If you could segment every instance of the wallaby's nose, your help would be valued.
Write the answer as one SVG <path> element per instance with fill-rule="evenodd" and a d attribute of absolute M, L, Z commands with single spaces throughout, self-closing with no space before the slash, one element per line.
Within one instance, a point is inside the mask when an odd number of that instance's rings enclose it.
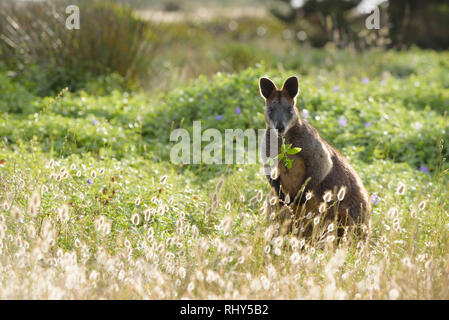
<path fill-rule="evenodd" d="M 285 128 L 283 124 L 278 123 L 276 126 L 276 128 L 278 131 L 278 132 L 282 134 L 283 132 L 284 134 L 284 130 Z"/>

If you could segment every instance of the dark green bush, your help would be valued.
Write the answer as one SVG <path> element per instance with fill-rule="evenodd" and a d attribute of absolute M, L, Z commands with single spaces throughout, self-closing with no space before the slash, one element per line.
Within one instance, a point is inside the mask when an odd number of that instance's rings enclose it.
<path fill-rule="evenodd" d="M 305 76 L 300 81 L 300 94 L 298 98 L 298 107 L 301 113 L 305 108 L 311 115 L 306 119 L 319 130 L 323 137 L 340 149 L 358 148 L 357 156 L 363 161 L 387 158 L 400 162 L 407 162 L 417 168 L 424 165 L 434 169 L 443 157 L 449 157 L 449 150 L 445 143 L 440 154 L 440 140 L 449 141 L 449 122 L 442 111 L 448 110 L 447 90 L 437 80 L 430 81 L 431 75 L 448 72 L 435 63 L 430 74 L 404 78 L 390 78 L 387 82 L 378 78 L 354 77 L 342 82 L 339 68 L 319 76 Z M 226 128 L 260 129 L 265 127 L 264 116 L 264 103 L 258 92 L 258 78 L 268 72 L 264 67 L 247 69 L 239 74 L 218 74 L 211 80 L 203 76 L 186 86 L 176 90 L 163 97 L 143 128 L 143 134 L 162 149 L 169 140 L 169 128 L 181 127 L 190 130 L 194 120 L 201 120 L 202 129 L 216 128 L 224 132 Z M 287 76 L 296 73 L 292 71 L 282 72 L 272 71 L 268 75 L 280 86 Z M 344 117 L 348 123 L 343 127 L 339 122 L 340 117 Z M 422 73 L 422 65 L 415 70 L 418 74 Z M 236 114 L 236 107 L 242 112 Z"/>
<path fill-rule="evenodd" d="M 268 75 L 279 87 L 286 77 L 299 72 L 295 70 L 274 71 L 260 65 L 234 74 L 220 73 L 211 78 L 203 77 L 163 94 L 148 96 L 142 93 L 129 93 L 118 90 L 99 97 L 83 91 L 65 94 L 55 102 L 50 98 L 35 98 L 3 74 L 0 78 L 6 98 L 1 105 L 7 113 L 0 125 L 0 136 L 13 144 L 34 139 L 46 150 L 54 150 L 63 155 L 88 152 L 119 157 L 132 157 L 139 155 L 157 160 L 168 160 L 171 146 L 169 139 L 171 130 L 180 127 L 191 130 L 193 121 L 200 120 L 202 129 L 217 128 L 224 133 L 224 129 L 265 129 L 263 98 L 259 97 L 258 82 L 259 76 Z M 419 168 L 424 165 L 435 171 L 444 157 L 449 158 L 449 122 L 444 113 L 448 109 L 447 66 L 439 61 L 445 55 L 421 51 L 409 54 L 380 52 L 357 58 L 348 55 L 346 60 L 339 54 L 328 53 L 329 68 L 310 69 L 309 73 L 300 77 L 299 111 L 310 113 L 304 118 L 315 126 L 326 140 L 344 152 L 366 163 L 380 159 L 389 159 Z M 399 58 L 413 66 L 413 73 L 406 77 L 382 76 L 382 69 L 396 62 Z M 368 71 L 361 67 L 367 61 L 372 61 Z M 342 116 L 345 120 L 345 126 L 338 121 Z M 92 90 L 100 90 L 101 81 Z M 339 63 L 331 68 L 333 60 Z"/>
<path fill-rule="evenodd" d="M 0 72 L 0 114 L 9 113 L 27 113 L 32 112 L 32 107 L 31 105 L 35 97 L 25 88 L 21 85 L 15 82 L 11 81 L 12 76 L 8 76 L 6 72 Z"/>

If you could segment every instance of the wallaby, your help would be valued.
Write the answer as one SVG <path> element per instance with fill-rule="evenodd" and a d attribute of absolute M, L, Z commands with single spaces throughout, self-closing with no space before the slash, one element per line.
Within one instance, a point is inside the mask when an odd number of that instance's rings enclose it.
<path fill-rule="evenodd" d="M 342 237 L 345 227 L 354 227 L 359 235 L 361 230 L 369 231 L 371 207 L 368 194 L 358 175 L 341 153 L 322 138 L 314 127 L 302 119 L 296 107 L 296 99 L 298 92 L 298 79 L 295 75 L 286 80 L 280 91 L 270 79 L 264 77 L 259 80 L 260 93 L 265 100 L 266 140 L 266 156 L 270 155 L 270 134 L 277 133 L 278 137 L 277 150 L 274 154 L 278 154 L 283 138 L 286 144 L 301 148 L 301 152 L 289 156 L 293 161 L 292 166 L 288 169 L 283 162 L 279 161 L 277 166 L 267 177 L 272 188 L 271 194 L 267 197 L 268 215 L 273 217 L 273 212 L 278 212 L 282 205 L 288 205 L 289 211 L 288 218 L 300 230 L 303 236 L 310 236 L 312 232 L 312 224 L 306 222 L 311 220 L 326 208 L 327 221 L 333 220 L 337 222 L 337 236 Z M 275 203 L 272 197 L 274 193 L 277 197 Z M 325 202 L 325 207 L 318 208 Z M 308 213 L 308 219 L 304 218 Z M 289 230 L 293 229 L 290 224 Z M 332 201 L 334 205 L 330 208 Z"/>

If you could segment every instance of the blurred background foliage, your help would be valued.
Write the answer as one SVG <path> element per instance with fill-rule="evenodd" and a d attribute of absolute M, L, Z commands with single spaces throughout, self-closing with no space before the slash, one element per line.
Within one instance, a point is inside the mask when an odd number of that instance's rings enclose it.
<path fill-rule="evenodd" d="M 37 2 L 5 0 L 0 3 L 0 66 L 12 79 L 20 81 L 31 92 L 41 96 L 58 93 L 64 86 L 73 92 L 80 89 L 99 90 L 101 94 L 118 87 L 130 89 L 143 88 L 147 90 L 170 89 L 202 74 L 208 76 L 220 72 L 237 72 L 262 61 L 268 66 L 282 70 L 293 69 L 306 73 L 326 59 L 326 51 L 335 47 L 359 52 L 381 48 L 403 49 L 412 46 L 436 49 L 447 49 L 449 42 L 449 3 L 439 0 L 425 1 L 333 0 L 301 0 L 189 1 L 163 0 L 154 1 L 136 0 L 82 0 L 72 1 L 58 0 Z M 80 6 L 82 28 L 68 32 L 65 26 L 65 8 L 69 3 Z M 377 4 L 380 9 L 380 30 L 370 30 L 365 27 L 365 20 Z"/>
<path fill-rule="evenodd" d="M 15 76 L 21 78 L 26 82 L 37 85 L 36 91 L 40 94 L 45 94 L 59 89 L 66 86 L 73 90 L 79 89 L 79 85 L 98 76 L 116 72 L 125 81 L 132 85 L 139 77 L 147 76 L 148 69 L 143 67 L 149 63 L 158 43 L 150 22 L 136 18 L 131 8 L 120 6 L 98 1 L 80 1 L 79 6 L 82 17 L 83 28 L 71 32 L 65 28 L 66 16 L 65 9 L 71 2 L 60 1 L 56 2 L 10 2 L 2 4 L 2 11 L 0 15 L 1 53 L 2 60 L 6 65 L 15 70 Z"/>
<path fill-rule="evenodd" d="M 20 154 L 27 147 L 31 153 L 41 152 L 59 157 L 69 157 L 74 154 L 86 154 L 101 159 L 144 159 L 149 163 L 164 163 L 171 167 L 169 157 L 172 144 L 169 139 L 172 130 L 181 127 L 191 131 L 193 121 L 201 120 L 202 129 L 264 128 L 263 102 L 257 89 L 258 77 L 268 75 L 280 86 L 286 77 L 295 74 L 300 75 L 300 92 L 297 105 L 302 117 L 315 126 L 323 136 L 356 163 L 374 164 L 388 170 L 390 164 L 398 164 L 440 177 L 448 172 L 449 108 L 449 53 L 447 49 L 448 4 L 441 1 L 418 2 L 410 1 L 299 1 L 272 0 L 218 1 L 153 1 L 56 0 L 35 2 L 2 1 L 0 7 L 0 143 Z M 195 170 L 198 179 L 208 182 L 230 168 L 200 165 L 180 166 L 176 171 Z M 80 9 L 81 29 L 68 31 L 65 26 L 67 4 L 77 4 Z M 380 5 L 380 30 L 368 30 L 364 23 L 374 5 Z M 379 172 L 365 172 L 365 181 L 376 181 Z"/>

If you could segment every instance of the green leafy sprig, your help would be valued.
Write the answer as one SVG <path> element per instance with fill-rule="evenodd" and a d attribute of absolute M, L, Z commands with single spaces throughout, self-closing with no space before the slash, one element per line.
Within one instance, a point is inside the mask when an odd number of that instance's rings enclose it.
<path fill-rule="evenodd" d="M 293 155 L 299 153 L 302 149 L 298 147 L 296 147 L 292 148 L 292 144 L 285 144 L 285 138 L 282 138 L 281 152 L 274 158 L 270 158 L 268 159 L 268 163 L 271 167 L 274 163 L 274 159 L 282 160 L 285 166 L 289 169 L 291 168 L 293 163 L 293 159 L 289 158 L 288 155 Z"/>

